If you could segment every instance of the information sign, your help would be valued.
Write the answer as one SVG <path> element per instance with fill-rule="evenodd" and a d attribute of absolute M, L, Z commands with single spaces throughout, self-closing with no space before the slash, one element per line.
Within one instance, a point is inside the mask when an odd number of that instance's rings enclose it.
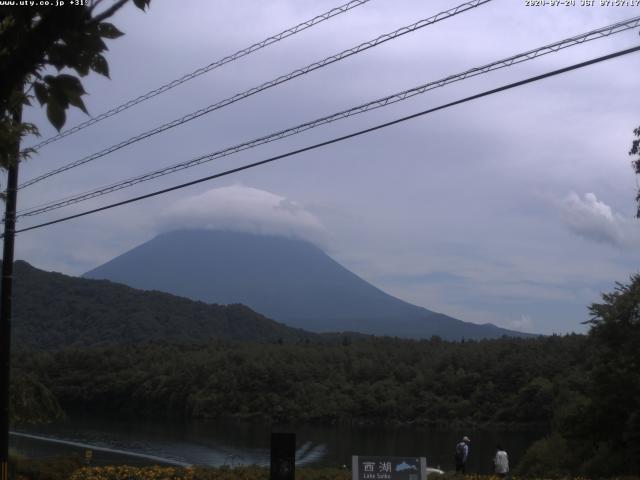
<path fill-rule="evenodd" d="M 352 480 L 426 480 L 427 465 L 425 457 L 397 457 L 375 456 L 352 456 Z"/>

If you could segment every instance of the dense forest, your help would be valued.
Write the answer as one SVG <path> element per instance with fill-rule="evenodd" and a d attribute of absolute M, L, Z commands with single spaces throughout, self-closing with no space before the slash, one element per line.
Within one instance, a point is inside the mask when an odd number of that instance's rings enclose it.
<path fill-rule="evenodd" d="M 413 341 L 385 338 L 372 338 L 339 344 L 287 343 L 266 344 L 217 341 L 206 345 L 152 345 L 60 350 L 53 352 L 24 352 L 16 355 L 17 375 L 37 375 L 37 380 L 49 388 L 65 409 L 136 415 L 205 418 L 236 417 L 255 417 L 267 420 L 386 422 L 424 424 L 551 424 L 554 412 L 583 389 L 587 340 L 580 335 L 532 339 L 507 339 L 459 343 L 445 342 L 435 338 L 429 341 Z"/>

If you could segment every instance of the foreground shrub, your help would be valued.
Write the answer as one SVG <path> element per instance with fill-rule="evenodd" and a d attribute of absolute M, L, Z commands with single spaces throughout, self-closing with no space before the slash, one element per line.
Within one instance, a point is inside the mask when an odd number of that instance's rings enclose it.
<path fill-rule="evenodd" d="M 147 467 L 113 466 L 101 466 L 99 467 L 83 467 L 75 471 L 69 480 L 128 480 L 132 479 L 147 480 L 172 480 L 176 479 L 190 480 L 194 480 L 194 470 L 190 468 L 162 467 L 158 466 Z"/>
<path fill-rule="evenodd" d="M 196 467 L 181 467 L 159 466 L 136 467 L 124 466 L 106 466 L 84 467 L 75 471 L 69 480 L 269 480 L 269 470 L 261 467 L 240 467 L 234 468 L 224 467 L 218 468 Z M 300 479 L 305 478 L 298 475 Z"/>
<path fill-rule="evenodd" d="M 77 455 L 35 460 L 20 456 L 12 452 L 10 456 L 10 472 L 13 479 L 44 480 L 67 480 L 81 467 L 82 463 L 81 457 Z"/>
<path fill-rule="evenodd" d="M 227 467 L 185 467 L 151 466 L 143 467 L 121 466 L 80 466 L 69 459 L 62 461 L 58 459 L 55 463 L 58 467 L 67 466 L 63 468 L 53 469 L 50 464 L 46 472 L 38 471 L 36 467 L 43 467 L 42 463 L 31 461 L 33 465 L 29 472 L 23 471 L 13 478 L 17 480 L 269 480 L 270 473 L 268 468 L 252 466 L 231 468 Z M 295 480 L 351 480 L 351 474 L 349 470 L 330 468 L 321 469 L 307 468 L 296 469 Z M 438 475 L 429 475 L 429 480 L 502 480 L 495 476 L 474 474 L 468 475 L 456 475 L 452 474 Z M 533 477 L 527 476 L 510 476 L 507 480 L 547 480 L 554 477 L 563 480 L 588 480 L 588 478 L 570 475 L 560 476 L 546 474 Z M 617 477 L 610 480 L 640 480 L 637 476 L 622 478 Z"/>
<path fill-rule="evenodd" d="M 515 473 L 532 477 L 560 477 L 566 475 L 571 472 L 577 462 L 573 459 L 571 450 L 566 440 L 558 434 L 554 434 L 537 441 L 531 445 L 523 457 L 519 462 Z"/>

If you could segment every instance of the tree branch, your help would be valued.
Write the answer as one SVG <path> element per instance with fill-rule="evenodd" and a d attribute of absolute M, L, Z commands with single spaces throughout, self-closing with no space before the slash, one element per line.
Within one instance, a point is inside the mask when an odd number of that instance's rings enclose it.
<path fill-rule="evenodd" d="M 99 6 L 104 0 L 94 0 L 91 3 L 90 7 L 89 5 L 89 11 L 92 12 L 96 9 L 95 8 Z"/>
<path fill-rule="evenodd" d="M 88 25 L 99 23 L 104 20 L 110 17 L 123 7 L 130 0 L 118 0 L 115 4 L 101 13 L 92 18 Z"/>

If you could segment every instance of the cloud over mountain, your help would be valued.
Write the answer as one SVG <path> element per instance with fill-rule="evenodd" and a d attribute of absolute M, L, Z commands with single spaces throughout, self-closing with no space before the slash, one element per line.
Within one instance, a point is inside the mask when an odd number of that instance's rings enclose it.
<path fill-rule="evenodd" d="M 320 220 L 297 202 L 264 190 L 237 184 L 212 189 L 200 194 L 182 199 L 159 216 L 157 222 L 158 230 L 163 232 L 172 230 L 189 229 L 226 230 L 250 233 L 279 235 L 306 240 L 321 246 L 325 243 L 326 231 Z"/>
<path fill-rule="evenodd" d="M 510 323 L 509 327 L 517 331 L 525 332 L 529 332 L 533 331 L 534 327 L 534 323 L 531 317 L 527 315 L 522 314 L 519 319 L 513 320 Z"/>

